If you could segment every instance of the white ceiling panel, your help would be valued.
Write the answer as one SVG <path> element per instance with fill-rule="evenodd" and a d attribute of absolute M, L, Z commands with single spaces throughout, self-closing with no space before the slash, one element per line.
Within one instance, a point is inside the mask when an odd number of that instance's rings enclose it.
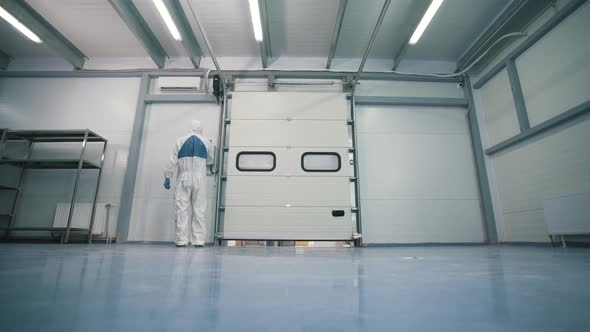
<path fill-rule="evenodd" d="M 107 0 L 26 0 L 28 4 L 32 7 L 88 57 L 143 57 L 148 55 L 112 7 Z"/>
<path fill-rule="evenodd" d="M 273 57 L 282 56 L 300 56 L 304 57 L 315 56 L 327 56 L 329 52 L 332 37 L 339 5 L 339 0 L 269 0 L 268 3 L 268 12 L 271 37 L 271 48 Z"/>
<path fill-rule="evenodd" d="M 340 37 L 336 50 L 336 57 L 343 58 L 358 58 L 362 57 L 370 38 L 384 3 L 384 0 L 349 0 L 344 19 L 340 33 Z M 413 0 L 393 0 L 390 4 L 379 34 L 373 45 L 371 55 L 382 58 L 393 57 L 393 43 L 400 38 L 397 34 L 390 32 L 395 30 L 395 25 L 401 23 L 409 8 L 409 4 Z"/>
<path fill-rule="evenodd" d="M 197 37 L 200 45 L 206 55 L 207 54 L 206 47 L 201 36 L 200 36 L 189 5 L 189 1 L 196 15 L 203 26 L 211 43 L 214 52 L 216 56 L 230 56 L 241 57 L 248 56 L 259 57 L 259 46 L 255 40 L 250 15 L 248 0 L 181 0 L 181 3 Z"/>
<path fill-rule="evenodd" d="M 389 59 L 393 59 L 395 54 L 413 31 L 411 22 L 418 20 L 422 16 L 420 9 L 426 7 L 430 0 L 393 0 L 390 5 L 376 38 L 370 54 L 370 58 Z M 381 8 L 379 6 L 379 12 L 373 21 L 369 25 L 369 36 L 365 42 L 365 47 L 373 30 Z"/>

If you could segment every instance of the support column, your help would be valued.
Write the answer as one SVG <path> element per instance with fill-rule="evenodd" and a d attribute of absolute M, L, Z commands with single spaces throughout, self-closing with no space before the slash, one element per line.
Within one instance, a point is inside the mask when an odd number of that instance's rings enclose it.
<path fill-rule="evenodd" d="M 151 80 L 147 74 L 143 74 L 141 80 L 138 101 L 136 106 L 136 110 L 131 140 L 129 148 L 127 164 L 124 180 L 121 202 L 121 206 L 118 217 L 116 238 L 118 243 L 127 242 L 131 216 L 133 199 L 138 165 L 146 112 L 146 106 L 145 99 L 149 92 Z"/>
<path fill-rule="evenodd" d="M 520 129 L 521 133 L 529 129 L 530 129 L 530 125 L 527 112 L 524 98 L 516 65 L 513 59 L 507 59 L 506 62 L 506 67 L 510 82 L 510 84 L 514 102 Z"/>
<path fill-rule="evenodd" d="M 472 90 L 471 82 L 468 76 L 465 76 L 464 87 L 465 98 L 468 100 L 469 104 L 467 116 L 470 130 L 472 145 L 476 167 L 476 171 L 479 187 L 484 222 L 484 226 L 486 243 L 491 244 L 498 244 L 498 237 L 494 214 L 487 170 L 485 163 L 484 154 L 474 100 Z"/>

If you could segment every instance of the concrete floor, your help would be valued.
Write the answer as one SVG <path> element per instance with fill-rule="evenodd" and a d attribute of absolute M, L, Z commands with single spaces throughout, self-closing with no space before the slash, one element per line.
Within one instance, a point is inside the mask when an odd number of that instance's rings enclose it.
<path fill-rule="evenodd" d="M 483 246 L 437 247 L 399 247 L 358 249 L 330 248 L 177 248 L 161 245 L 106 245 L 0 244 L 0 331 L 291 331 L 590 331 L 590 249 L 559 249 L 528 247 L 487 247 Z"/>

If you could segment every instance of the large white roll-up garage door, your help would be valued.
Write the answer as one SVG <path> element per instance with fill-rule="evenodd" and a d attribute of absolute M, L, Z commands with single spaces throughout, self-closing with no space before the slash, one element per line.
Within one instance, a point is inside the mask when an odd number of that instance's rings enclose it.
<path fill-rule="evenodd" d="M 347 240 L 352 238 L 355 228 L 351 211 L 351 172 L 349 152 L 349 130 L 347 120 L 348 108 L 345 93 L 260 92 L 235 92 L 232 96 L 231 121 L 229 128 L 229 145 L 223 235 L 224 239 L 297 240 Z"/>

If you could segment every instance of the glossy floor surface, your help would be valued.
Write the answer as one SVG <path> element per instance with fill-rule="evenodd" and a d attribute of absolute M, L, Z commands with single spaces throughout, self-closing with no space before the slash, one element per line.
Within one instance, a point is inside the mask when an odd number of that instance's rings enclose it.
<path fill-rule="evenodd" d="M 400 247 L 353 249 L 337 248 L 176 248 L 166 245 L 112 245 L 0 244 L 0 331 L 394 331 L 590 331 L 590 249 L 559 249 L 527 247 Z"/>

